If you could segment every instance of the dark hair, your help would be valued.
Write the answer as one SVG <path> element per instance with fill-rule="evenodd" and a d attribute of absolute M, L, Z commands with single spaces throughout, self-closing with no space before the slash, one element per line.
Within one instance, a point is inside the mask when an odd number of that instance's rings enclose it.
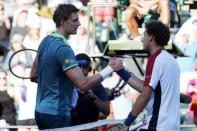
<path fill-rule="evenodd" d="M 55 23 L 57 28 L 58 27 L 59 27 L 61 23 L 62 19 L 64 21 L 68 20 L 68 19 L 71 15 L 73 13 L 79 12 L 79 9 L 74 6 L 75 5 L 69 4 L 60 4 L 55 11 L 53 16 L 53 20 Z"/>
<path fill-rule="evenodd" d="M 91 60 L 89 56 L 84 53 L 81 53 L 76 55 L 76 59 L 77 61 L 79 66 L 87 67 L 90 66 L 91 62 Z"/>
<path fill-rule="evenodd" d="M 153 35 L 157 44 L 161 46 L 163 46 L 167 45 L 170 37 L 170 34 L 169 27 L 166 26 L 166 25 L 159 21 L 152 21 L 145 23 L 146 33 L 147 31 L 148 35 Z"/>

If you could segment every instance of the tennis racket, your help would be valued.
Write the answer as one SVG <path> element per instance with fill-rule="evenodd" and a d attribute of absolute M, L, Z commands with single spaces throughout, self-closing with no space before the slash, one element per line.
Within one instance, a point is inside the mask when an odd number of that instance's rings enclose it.
<path fill-rule="evenodd" d="M 37 54 L 37 51 L 33 49 L 21 49 L 23 50 L 19 50 L 13 53 L 10 58 L 9 61 L 8 65 L 9 67 L 10 72 L 16 77 L 18 78 L 25 79 L 30 79 L 30 74 L 31 68 L 33 64 L 35 58 Z"/>

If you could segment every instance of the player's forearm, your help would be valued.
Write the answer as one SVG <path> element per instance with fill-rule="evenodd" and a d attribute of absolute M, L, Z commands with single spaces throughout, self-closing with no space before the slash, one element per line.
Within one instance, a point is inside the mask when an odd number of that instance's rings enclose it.
<path fill-rule="evenodd" d="M 148 86 L 146 87 L 144 87 L 144 89 L 142 93 L 138 98 L 131 112 L 129 113 L 127 118 L 125 119 L 124 124 L 126 126 L 124 126 L 127 130 L 130 125 L 131 127 L 131 125 L 136 118 L 140 112 L 142 112 L 145 107 L 147 104 L 149 100 L 152 93 L 152 88 Z"/>
<path fill-rule="evenodd" d="M 101 81 L 103 80 L 114 71 L 113 70 L 111 67 L 112 66 L 107 65 L 109 66 L 106 67 L 101 71 L 97 74 L 91 77 L 86 77 L 88 78 L 82 77 L 84 78 L 83 81 L 82 80 L 78 87 L 82 90 L 88 90 L 90 89 L 99 83 L 103 82 Z"/>
<path fill-rule="evenodd" d="M 85 91 L 90 89 L 100 83 L 110 74 L 114 71 L 113 70 L 112 68 L 108 66 L 101 71 L 97 74 L 90 77 L 86 77 L 78 66 L 75 67 L 70 69 L 66 71 L 65 70 L 65 75 L 69 78 L 76 87 L 80 88 L 80 89 Z"/>
<path fill-rule="evenodd" d="M 123 68 L 124 69 L 121 69 L 118 71 L 117 72 L 118 75 L 126 82 L 132 87 L 139 92 L 142 92 L 143 88 L 143 81 L 137 77 L 132 73 L 130 73 Z"/>
<path fill-rule="evenodd" d="M 143 88 L 143 80 L 140 79 L 133 74 L 133 76 L 131 76 L 127 82 L 129 85 L 139 92 L 142 92 Z"/>
<path fill-rule="evenodd" d="M 146 94 L 148 93 L 142 92 L 136 101 L 134 106 L 131 112 L 134 116 L 138 116 L 139 113 L 143 111 L 143 110 L 147 104 L 150 97 L 150 95 Z"/>
<path fill-rule="evenodd" d="M 96 74 L 96 75 L 89 77 L 85 77 L 85 75 L 83 80 L 78 82 L 79 83 L 78 86 L 81 90 L 89 90 L 90 89 L 99 83 L 101 83 L 103 79 L 101 75 L 100 74 Z"/>

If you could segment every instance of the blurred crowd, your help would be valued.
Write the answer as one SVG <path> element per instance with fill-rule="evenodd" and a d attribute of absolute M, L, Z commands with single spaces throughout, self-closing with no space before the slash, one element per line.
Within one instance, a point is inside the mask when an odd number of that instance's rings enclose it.
<path fill-rule="evenodd" d="M 42 2 L 35 0 L 0 0 L 0 48 L 1 52 L 0 58 L 0 125 L 35 125 L 34 115 L 34 111 L 36 95 L 36 84 L 26 80 L 16 78 L 9 72 L 8 65 L 9 58 L 15 51 L 28 48 L 37 50 L 40 43 L 44 37 L 54 31 L 56 28 L 52 18 L 53 13 L 58 4 L 65 3 L 73 4 L 80 9 L 79 16 L 81 24 L 76 35 L 74 35 L 69 38 L 69 42 L 75 53 L 75 54 L 82 53 L 90 54 L 95 53 L 101 53 L 103 52 L 108 40 L 118 39 L 118 33 L 121 32 L 116 24 L 117 24 L 117 13 L 115 7 L 97 7 L 95 10 L 95 14 L 88 12 L 87 2 L 94 2 L 100 3 L 109 2 L 114 2 L 114 0 L 47 0 Z M 173 41 L 177 48 L 181 52 L 182 56 L 176 56 L 181 69 L 181 83 L 180 92 L 192 97 L 197 95 L 197 14 L 195 10 L 190 12 L 189 19 L 185 22 L 175 34 Z M 136 99 L 139 94 L 127 85 L 122 91 L 122 94 L 111 102 L 111 108 L 113 109 L 110 114 L 109 118 L 114 119 L 124 119 L 127 115 Z M 114 88 L 117 84 L 120 78 L 115 74 L 111 74 L 113 75 L 103 82 L 103 86 L 110 89 Z M 95 20 L 96 25 L 89 26 L 88 14 L 97 16 Z M 92 38 L 92 34 L 87 33 L 94 29 L 96 30 L 96 41 Z M 192 116 L 192 112 L 189 112 L 186 116 Z M 93 62 L 100 63 L 95 58 Z M 93 68 L 98 68 L 95 64 Z M 1 107 L 5 108 L 1 111 Z M 189 106 L 186 110 L 190 110 Z M 185 122 L 188 119 L 184 118 Z"/>

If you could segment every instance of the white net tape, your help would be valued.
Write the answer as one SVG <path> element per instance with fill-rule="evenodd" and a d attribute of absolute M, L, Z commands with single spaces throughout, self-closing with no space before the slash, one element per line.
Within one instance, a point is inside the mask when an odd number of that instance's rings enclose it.
<path fill-rule="evenodd" d="M 99 127 L 103 125 L 108 125 L 119 124 L 123 124 L 123 120 L 112 120 L 104 119 L 106 120 L 101 120 L 94 122 L 80 125 L 76 126 L 67 127 L 63 128 L 50 129 L 46 130 L 41 130 L 44 131 L 77 131 L 89 129 L 96 127 Z M 144 120 L 142 121 L 141 121 L 134 125 L 130 126 L 129 130 L 131 131 L 140 127 L 146 124 L 146 121 Z"/>
<path fill-rule="evenodd" d="M 98 127 L 105 125 L 109 126 L 110 125 L 114 125 L 123 124 L 123 120 L 112 120 L 106 119 L 104 120 L 100 120 L 95 122 L 84 124 L 81 125 L 68 127 L 62 128 L 51 129 L 43 130 L 41 131 L 78 131 L 83 130 L 90 129 Z M 0 130 L 3 129 L 20 129 L 18 128 L 22 129 L 20 128 L 29 129 L 37 129 L 37 126 L 0 126 Z M 136 129 L 144 125 L 146 125 L 146 120 L 142 120 L 144 121 L 141 121 L 134 125 L 130 126 L 129 130 L 131 131 Z"/>

